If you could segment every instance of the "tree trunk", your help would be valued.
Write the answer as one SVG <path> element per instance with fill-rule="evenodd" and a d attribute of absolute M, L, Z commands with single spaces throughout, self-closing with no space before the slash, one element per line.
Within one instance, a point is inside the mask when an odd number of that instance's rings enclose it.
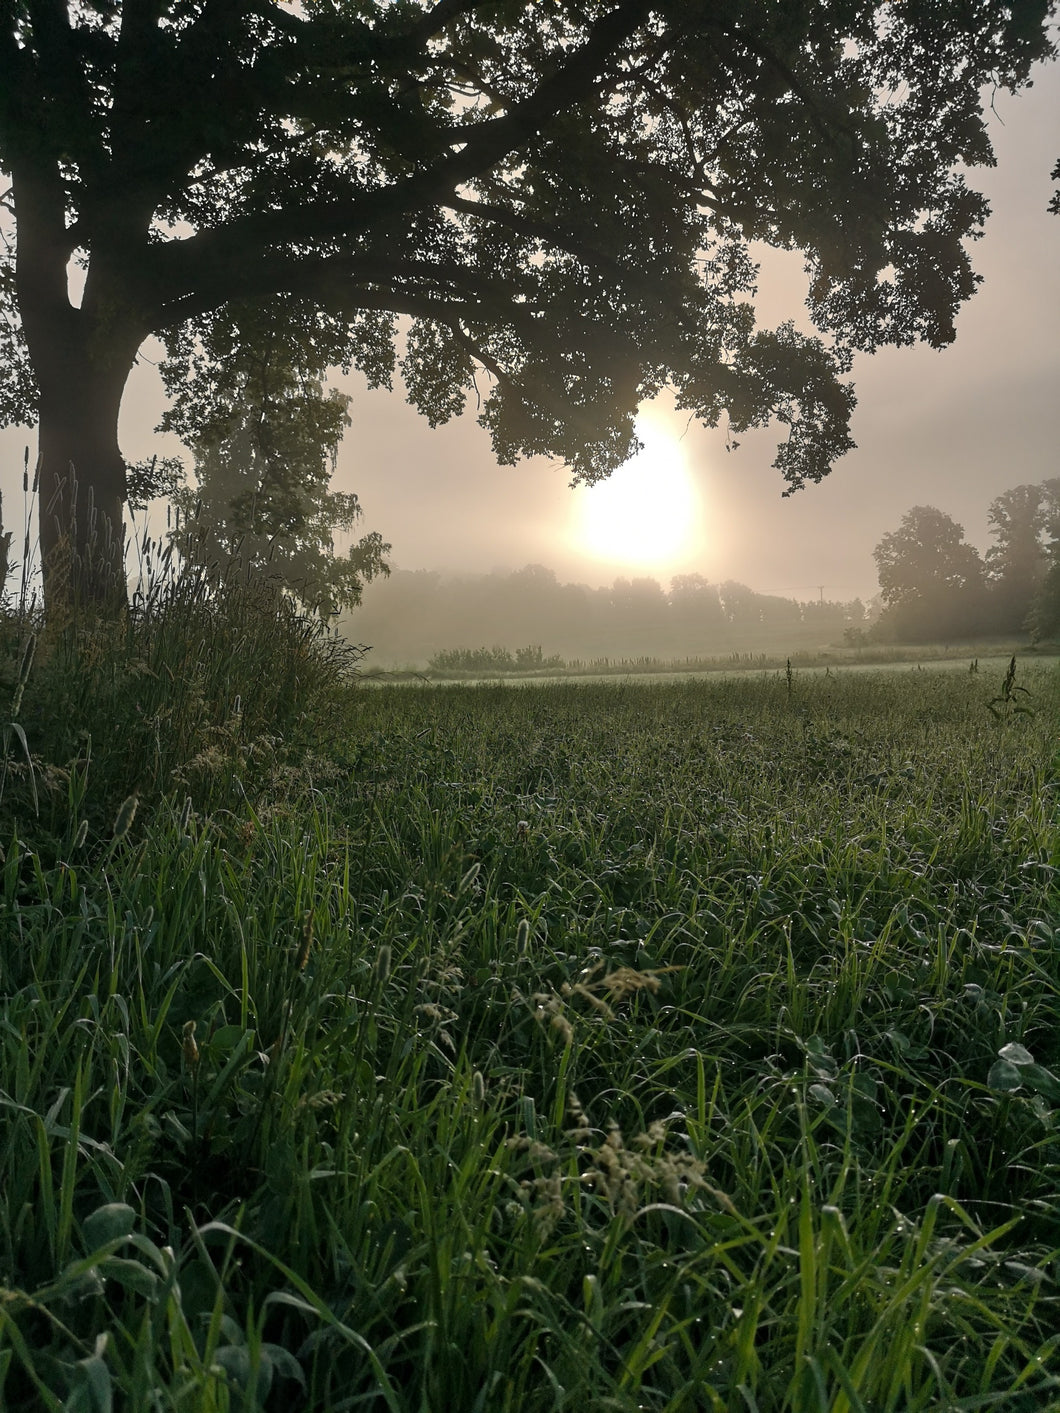
<path fill-rule="evenodd" d="M 122 394 L 134 354 L 116 356 L 118 350 L 108 349 L 105 356 L 92 357 L 78 339 L 50 351 L 51 356 L 37 364 L 40 399 L 38 478 L 41 563 L 47 612 L 61 617 L 82 608 L 109 614 L 120 612 L 127 600 L 124 554 L 123 504 L 125 497 L 125 465 L 117 441 L 117 423 Z"/>
<path fill-rule="evenodd" d="M 56 171 L 41 173 L 16 166 L 14 177 L 19 213 L 16 253 L 16 288 L 21 318 L 39 390 L 38 496 L 41 562 L 46 612 L 60 621 L 81 607 L 109 613 L 119 612 L 126 602 L 122 511 L 125 494 L 125 467 L 117 442 L 118 415 L 124 387 L 144 333 L 143 323 L 130 308 L 124 289 L 125 271 L 117 255 L 103 260 L 94 255 L 87 274 L 80 308 L 71 303 L 68 278 L 71 239 L 65 225 L 62 187 Z"/>

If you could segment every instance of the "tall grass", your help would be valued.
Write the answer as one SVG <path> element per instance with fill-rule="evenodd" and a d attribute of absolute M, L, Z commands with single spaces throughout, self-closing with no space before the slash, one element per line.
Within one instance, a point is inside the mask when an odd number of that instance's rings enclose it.
<path fill-rule="evenodd" d="M 32 603 L 0 616 L 0 721 L 7 724 L 0 816 L 33 821 L 33 830 L 68 848 L 87 819 L 92 838 L 108 833 L 124 800 L 193 797 L 202 808 L 229 804 L 252 780 L 271 779 L 277 768 L 302 761 L 321 720 L 330 710 L 341 714 L 348 684 L 363 652 L 329 633 L 321 622 L 266 585 L 238 581 L 218 586 L 195 570 L 171 571 L 167 555 L 144 592 L 135 593 L 128 612 L 116 620 L 84 615 L 55 626 Z"/>
<path fill-rule="evenodd" d="M 0 874 L 0 1396 L 9 1409 L 365 1409 L 1033 1410 L 1060 1405 L 1057 1323 L 1060 997 L 1055 673 L 1019 671 L 1034 714 L 990 713 L 998 684 L 976 675 L 930 673 L 651 685 L 359 690 L 336 682 L 329 648 L 308 643 L 300 708 L 285 700 L 290 762 L 269 776 L 225 737 L 219 774 L 191 773 L 188 762 L 238 691 L 264 717 L 279 670 L 264 670 L 271 629 L 216 627 L 224 652 L 195 651 L 189 628 L 123 626 L 117 667 L 68 688 L 69 713 L 116 712 L 129 740 L 150 682 L 154 713 L 193 669 L 214 715 L 175 708 L 181 734 L 155 762 L 136 818 L 80 855 L 37 839 L 65 840 L 91 812 L 93 790 L 120 802 L 136 770 L 117 746 L 96 749 L 69 819 L 57 800 L 39 824 L 21 795 Z M 45 777 L 44 738 L 45 708 L 19 717 Z M 24 701 L 42 701 L 59 647 L 25 681 Z M 244 687 L 259 663 L 260 703 Z"/>

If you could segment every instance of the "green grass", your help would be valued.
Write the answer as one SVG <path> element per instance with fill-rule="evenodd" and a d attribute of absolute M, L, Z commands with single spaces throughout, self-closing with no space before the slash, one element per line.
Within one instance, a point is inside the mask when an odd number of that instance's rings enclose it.
<path fill-rule="evenodd" d="M 1033 714 L 989 707 L 1001 679 L 954 672 L 535 687 L 342 690 L 328 673 L 308 686 L 290 749 L 254 759 L 228 743 L 207 782 L 165 756 L 121 838 L 91 798 L 124 792 L 94 744 L 65 821 L 58 796 L 38 823 L 25 784 L 6 797 L 0 899 L 0 1400 L 5 1408 L 144 1409 L 513 1410 L 1036 1410 L 1059 1406 L 1060 929 L 1056 751 L 1058 672 L 1019 666 Z M 228 684 L 199 695 L 225 718 Z M 139 684 L 113 696 L 131 724 Z M 70 768 L 37 758 L 37 776 Z"/>
<path fill-rule="evenodd" d="M 1050 666 L 1058 662 L 1057 644 L 1049 642 L 1031 644 L 1025 639 L 969 640 L 958 644 L 863 644 L 856 646 L 793 648 L 774 645 L 769 651 L 735 651 L 715 656 L 671 657 L 656 655 L 599 657 L 591 659 L 547 659 L 539 665 L 531 662 L 517 663 L 506 649 L 453 650 L 437 654 L 426 667 L 409 666 L 366 672 L 366 681 L 461 682 L 469 686 L 494 681 L 603 681 L 621 678 L 680 680 L 707 674 L 749 673 L 819 668 L 827 671 L 875 669 L 884 666 L 938 667 L 943 665 L 975 672 L 997 670 L 1000 676 L 1014 652 L 1024 660 Z"/>

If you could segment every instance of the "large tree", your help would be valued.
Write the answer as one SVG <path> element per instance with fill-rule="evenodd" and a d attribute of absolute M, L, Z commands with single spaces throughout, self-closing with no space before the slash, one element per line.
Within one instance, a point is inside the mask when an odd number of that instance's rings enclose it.
<path fill-rule="evenodd" d="M 945 513 L 932 506 L 917 506 L 907 511 L 897 529 L 884 535 L 874 551 L 882 597 L 887 607 L 878 624 L 879 635 L 905 642 L 976 636 L 986 629 L 985 567 L 977 549 L 965 541 L 963 528 Z"/>
<path fill-rule="evenodd" d="M 410 398 L 435 423 L 454 415 L 473 388 L 500 461 L 538 452 L 562 458 L 586 481 L 605 475 L 631 453 L 636 403 L 670 382 L 682 405 L 713 426 L 726 413 L 734 431 L 777 418 L 788 428 L 776 462 L 790 490 L 822 477 L 848 447 L 852 391 L 842 380 L 854 349 L 953 338 L 955 310 L 976 286 L 963 241 L 979 232 L 987 210 L 959 169 L 993 160 L 980 98 L 985 84 L 1016 89 L 1050 49 L 1044 28 L 1050 0 L 577 0 L 300 0 L 0 0 L 0 171 L 5 172 L 14 250 L 0 270 L 4 418 L 37 421 L 45 590 L 55 593 L 72 549 L 87 593 L 106 594 L 118 581 L 125 470 L 116 435 L 121 395 L 139 347 L 152 332 L 172 341 L 228 303 L 314 309 L 347 331 L 341 358 L 380 383 L 391 376 L 396 315 L 408 321 L 401 368 Z M 753 242 L 806 252 L 811 315 L 824 340 L 755 326 Z M 101 529 L 111 532 L 93 574 L 82 566 Z"/>
<path fill-rule="evenodd" d="M 1022 629 L 1048 567 L 1048 553 L 1044 540 L 1048 503 L 1046 485 L 1025 484 L 1010 488 L 995 499 L 989 507 L 988 517 L 995 542 L 987 550 L 985 557 L 991 591 L 995 626 L 1002 632 L 1017 632 Z"/>

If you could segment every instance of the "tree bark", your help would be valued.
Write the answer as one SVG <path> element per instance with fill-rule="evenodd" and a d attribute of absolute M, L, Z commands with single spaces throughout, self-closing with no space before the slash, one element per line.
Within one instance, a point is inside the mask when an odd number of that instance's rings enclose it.
<path fill-rule="evenodd" d="M 124 387 L 146 329 L 127 295 L 129 261 L 123 247 L 92 257 L 79 308 L 70 300 L 69 265 L 75 242 L 65 222 L 63 191 L 56 166 L 37 171 L 29 164 L 16 163 L 12 176 L 20 207 L 16 251 L 16 289 L 22 323 L 39 390 L 38 457 L 37 477 L 41 563 L 46 611 L 58 621 L 81 607 L 110 614 L 123 610 L 127 597 L 124 569 L 123 514 L 125 467 L 117 441 L 118 416 Z"/>
<path fill-rule="evenodd" d="M 87 609 L 110 614 L 120 612 L 126 602 L 123 511 L 125 495 L 125 465 L 118 446 L 117 427 L 121 397 L 132 359 L 106 360 L 105 365 L 69 346 L 54 351 L 46 372 L 38 360 L 37 371 L 41 391 L 37 475 L 41 557 L 45 602 L 49 615 Z"/>

